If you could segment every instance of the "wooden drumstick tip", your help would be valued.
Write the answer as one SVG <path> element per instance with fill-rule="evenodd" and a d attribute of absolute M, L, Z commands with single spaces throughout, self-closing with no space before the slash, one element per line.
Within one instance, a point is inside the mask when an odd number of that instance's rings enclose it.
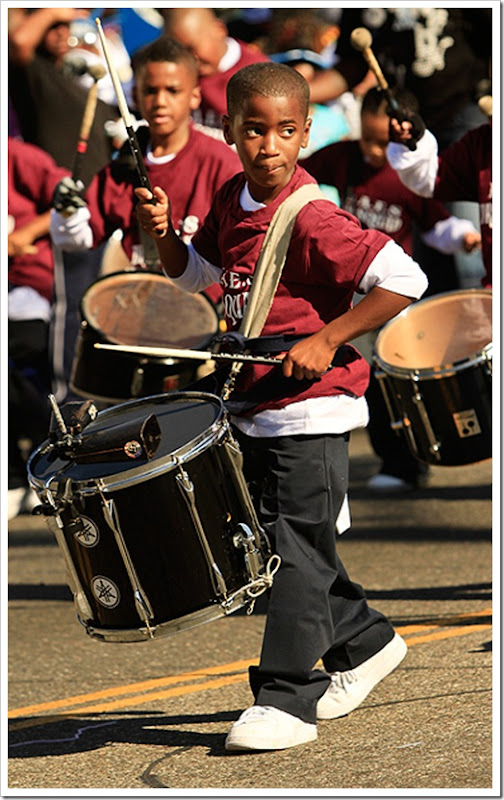
<path fill-rule="evenodd" d="M 480 98 L 478 102 L 479 109 L 485 114 L 489 117 L 491 117 L 492 113 L 493 99 L 491 95 L 485 95 Z"/>
<path fill-rule="evenodd" d="M 372 43 L 372 36 L 369 30 L 365 28 L 361 27 L 353 30 L 351 34 L 350 39 L 352 45 L 356 50 L 363 51 L 371 47 Z"/>
<path fill-rule="evenodd" d="M 96 82 L 101 79 L 106 75 L 106 68 L 101 64 L 95 64 L 89 66 L 87 70 L 88 72 L 94 80 Z"/>

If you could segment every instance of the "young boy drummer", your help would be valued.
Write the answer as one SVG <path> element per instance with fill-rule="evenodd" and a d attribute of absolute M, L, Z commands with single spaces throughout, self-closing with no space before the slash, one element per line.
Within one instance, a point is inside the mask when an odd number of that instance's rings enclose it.
<path fill-rule="evenodd" d="M 224 744 L 229 751 L 284 749 L 317 738 L 317 718 L 330 719 L 348 714 L 362 702 L 374 686 L 403 660 L 407 646 L 382 614 L 368 606 L 362 587 L 351 581 L 336 552 L 335 532 L 345 530 L 349 430 L 367 425 L 367 409 L 364 397 L 370 367 L 348 341 L 383 324 L 424 293 L 427 280 L 418 266 L 399 246 L 379 231 L 363 230 L 355 218 L 324 198 L 306 204 L 297 215 L 284 269 L 261 335 L 301 337 L 283 356 L 282 367 L 250 364 L 239 373 L 228 407 L 231 412 L 233 398 L 253 397 L 256 406 L 230 418 L 244 454 L 244 474 L 251 485 L 262 485 L 255 500 L 262 524 L 282 563 L 272 585 L 259 667 L 250 668 L 250 684 L 255 701 L 233 725 Z M 229 330 L 237 330 L 250 288 L 259 251 L 274 211 L 298 188 L 315 181 L 297 164 L 299 150 L 307 144 L 310 129 L 308 84 L 298 72 L 286 65 L 259 63 L 242 68 L 230 79 L 227 89 L 228 110 L 222 121 L 226 142 L 235 144 L 244 170 L 218 190 L 207 218 L 188 247 L 175 235 L 170 214 L 170 201 L 162 188 L 154 185 L 155 204 L 148 189 L 137 189 L 139 218 L 143 228 L 155 238 L 162 265 L 171 279 L 188 291 L 199 291 L 213 281 L 221 281 Z M 354 291 L 366 296 L 352 308 Z M 325 669 L 314 668 L 320 658 Z"/>

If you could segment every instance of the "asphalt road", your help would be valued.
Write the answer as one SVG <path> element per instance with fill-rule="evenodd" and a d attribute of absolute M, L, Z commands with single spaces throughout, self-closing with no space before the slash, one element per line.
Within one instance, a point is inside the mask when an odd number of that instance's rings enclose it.
<path fill-rule="evenodd" d="M 500 796 L 498 750 L 499 718 L 493 719 L 492 680 L 492 462 L 432 469 L 427 488 L 396 497 L 372 495 L 364 485 L 377 466 L 363 430 L 354 435 L 351 445 L 351 495 L 352 529 L 339 539 L 339 549 L 350 575 L 365 586 L 371 603 L 388 615 L 410 645 L 404 662 L 348 718 L 318 723 L 318 741 L 285 751 L 235 755 L 224 752 L 224 737 L 231 723 L 252 702 L 246 679 L 248 665 L 258 658 L 265 617 L 262 597 L 249 617 L 241 611 L 194 629 L 144 643 L 102 643 L 88 636 L 78 622 L 66 580 L 62 556 L 42 519 L 23 515 L 9 523 L 8 555 L 9 587 L 8 684 L 9 726 L 8 770 L 3 772 L 3 795 L 73 790 L 89 796 L 116 790 L 135 795 L 218 794 L 312 794 L 373 796 L 373 792 L 397 794 L 475 794 Z"/>

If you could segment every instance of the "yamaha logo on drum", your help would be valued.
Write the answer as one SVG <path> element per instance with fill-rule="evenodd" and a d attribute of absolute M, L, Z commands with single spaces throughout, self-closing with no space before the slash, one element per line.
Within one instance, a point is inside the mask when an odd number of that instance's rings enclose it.
<path fill-rule="evenodd" d="M 75 539 L 83 546 L 87 548 L 95 547 L 98 543 L 100 538 L 100 534 L 98 526 L 88 517 L 84 516 L 80 516 L 79 521 L 79 529 L 74 534 Z"/>
<path fill-rule="evenodd" d="M 92 579 L 91 586 L 93 593 L 100 604 L 109 609 L 115 608 L 120 603 L 120 592 L 116 584 L 110 579 L 100 575 L 98 575 Z"/>

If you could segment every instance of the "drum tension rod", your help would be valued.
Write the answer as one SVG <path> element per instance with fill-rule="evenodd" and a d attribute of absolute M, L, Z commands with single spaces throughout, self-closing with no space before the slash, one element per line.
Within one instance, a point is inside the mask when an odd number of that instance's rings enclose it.
<path fill-rule="evenodd" d="M 218 594 L 227 597 L 228 591 L 225 580 L 216 562 L 202 524 L 197 508 L 194 493 L 194 486 L 188 474 L 177 459 L 177 464 L 179 472 L 175 477 L 178 486 L 186 503 L 190 515 L 206 559 L 210 577 L 214 590 Z"/>

